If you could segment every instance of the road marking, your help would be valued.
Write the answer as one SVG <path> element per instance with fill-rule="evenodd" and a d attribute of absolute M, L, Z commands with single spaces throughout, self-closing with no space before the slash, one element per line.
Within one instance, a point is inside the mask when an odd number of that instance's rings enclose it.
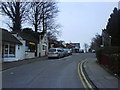
<path fill-rule="evenodd" d="M 90 88 L 92 90 L 93 90 L 92 87 L 88 81 L 83 72 L 83 67 L 82 67 L 84 62 L 85 63 L 87 61 L 85 60 L 84 61 L 83 60 L 78 64 L 78 72 L 80 79 L 85 89 L 88 86 L 88 88 Z M 85 84 L 85 83 L 87 83 Z M 88 84 L 86 85 L 86 84 Z"/>
<path fill-rule="evenodd" d="M 85 62 L 87 61 L 83 61 L 82 63 L 81 61 L 80 70 L 81 68 L 81 73 L 84 79 L 87 84 L 88 87 L 92 90 L 93 90 L 92 87 L 85 76 L 83 72 L 83 67 L 82 66 L 84 62 Z"/>
<path fill-rule="evenodd" d="M 81 81 L 85 89 L 87 90 L 87 86 L 85 84 L 84 79 L 83 81 L 82 77 L 80 73 L 80 68 L 79 70 L 80 62 L 78 65 L 78 74 Z"/>

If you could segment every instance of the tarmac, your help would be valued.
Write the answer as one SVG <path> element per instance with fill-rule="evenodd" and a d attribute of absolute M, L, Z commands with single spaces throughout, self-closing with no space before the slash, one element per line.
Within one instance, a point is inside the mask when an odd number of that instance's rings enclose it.
<path fill-rule="evenodd" d="M 13 68 L 18 66 L 30 63 L 38 61 L 46 60 L 48 58 L 45 56 L 41 57 L 38 57 L 27 59 L 20 60 L 11 62 L 3 62 L 2 65 L 2 71 L 6 70 L 7 69 Z"/>
<path fill-rule="evenodd" d="M 106 88 L 110 88 L 120 90 L 120 86 L 119 88 L 120 84 L 119 82 L 120 80 L 111 73 L 106 68 L 101 65 L 97 63 L 97 59 L 95 58 L 88 58 L 86 63 L 84 64 L 84 68 L 90 80 L 91 82 L 92 80 L 92 84 L 93 82 L 95 86 L 100 89 L 101 88 L 102 89 Z"/>
<path fill-rule="evenodd" d="M 84 68 L 90 80 L 91 81 L 92 81 L 97 88 L 118 88 L 118 90 L 120 90 L 120 79 L 116 78 L 114 75 L 109 72 L 99 64 L 97 63 L 97 59 L 95 58 L 88 58 L 86 63 L 84 64 Z M 3 71 L 7 69 L 13 68 L 21 65 L 30 63 L 38 61 L 47 59 L 47 57 L 38 57 L 36 58 L 35 58 L 23 60 L 12 62 L 8 62 L 2 63 L 2 69 Z"/>

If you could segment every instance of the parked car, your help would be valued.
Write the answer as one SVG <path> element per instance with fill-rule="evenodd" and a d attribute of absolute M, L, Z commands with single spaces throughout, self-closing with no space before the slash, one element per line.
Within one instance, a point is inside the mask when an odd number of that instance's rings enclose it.
<path fill-rule="evenodd" d="M 69 49 L 68 53 L 70 54 L 68 55 L 72 55 L 72 49 Z"/>
<path fill-rule="evenodd" d="M 68 51 L 65 47 L 63 50 L 64 50 L 64 56 L 68 56 L 69 54 L 68 55 Z"/>
<path fill-rule="evenodd" d="M 59 58 L 64 56 L 64 52 L 63 49 L 59 48 L 52 48 L 48 50 L 48 58 L 54 58 L 52 57 L 56 58 L 54 57 Z"/>
<path fill-rule="evenodd" d="M 72 55 L 72 50 L 67 48 L 64 48 L 64 50 L 66 54 L 66 56 L 71 55 Z"/>
<path fill-rule="evenodd" d="M 95 53 L 95 50 L 92 50 L 92 53 Z"/>

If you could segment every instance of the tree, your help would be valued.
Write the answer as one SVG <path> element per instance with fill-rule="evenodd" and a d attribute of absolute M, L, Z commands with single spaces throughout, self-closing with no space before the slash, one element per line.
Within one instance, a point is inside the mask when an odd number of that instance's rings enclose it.
<path fill-rule="evenodd" d="M 27 15 L 29 11 L 29 3 L 27 2 L 2 2 L 1 5 L 1 10 L 2 14 L 3 14 L 7 15 L 10 19 L 11 21 L 12 19 L 12 27 L 11 25 L 7 23 L 8 26 L 14 31 L 21 31 L 22 25 L 23 22 L 26 21 Z"/>
<path fill-rule="evenodd" d="M 30 21 L 32 21 L 32 25 L 34 26 L 36 32 L 38 32 L 38 30 L 40 31 L 47 32 L 45 31 L 50 30 L 56 27 L 55 20 L 53 19 L 57 16 L 58 10 L 57 6 L 55 1 L 52 0 L 48 2 L 47 0 L 42 0 L 39 2 L 31 2 L 31 13 L 29 17 Z"/>
<path fill-rule="evenodd" d="M 92 41 L 90 47 L 92 49 L 94 49 L 99 48 L 102 44 L 102 36 L 98 34 L 97 33 L 93 39 L 92 37 Z"/>
<path fill-rule="evenodd" d="M 40 32 L 41 28 L 42 17 L 42 0 L 41 1 L 41 2 L 31 2 L 30 6 L 31 8 L 29 18 L 29 20 L 34 27 L 36 33 L 37 31 L 38 33 L 38 29 Z"/>
<path fill-rule="evenodd" d="M 120 10 L 117 10 L 117 8 L 114 8 L 113 13 L 111 14 L 109 19 L 108 20 L 107 26 L 106 27 L 106 31 L 109 35 L 110 36 L 111 36 L 112 41 L 111 39 L 112 43 L 111 41 L 112 46 L 120 46 Z"/>

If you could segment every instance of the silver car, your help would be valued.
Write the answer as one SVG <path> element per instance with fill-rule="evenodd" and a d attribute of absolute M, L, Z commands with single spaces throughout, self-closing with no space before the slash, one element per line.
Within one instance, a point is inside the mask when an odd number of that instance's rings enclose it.
<path fill-rule="evenodd" d="M 48 58 L 53 58 L 54 57 L 59 58 L 64 56 L 64 52 L 63 49 L 59 48 L 52 48 L 48 50 Z"/>

